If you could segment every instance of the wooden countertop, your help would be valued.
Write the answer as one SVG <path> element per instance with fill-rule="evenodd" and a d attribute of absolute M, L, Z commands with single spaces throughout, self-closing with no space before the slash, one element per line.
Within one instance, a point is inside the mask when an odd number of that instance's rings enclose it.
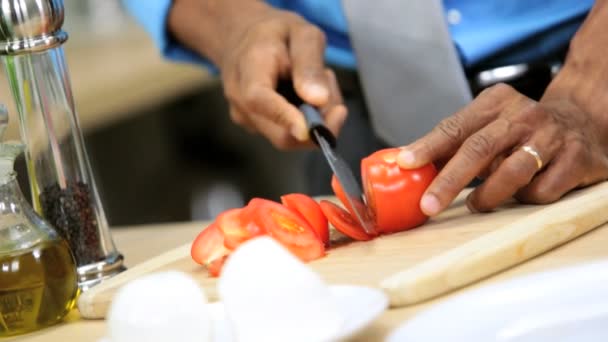
<path fill-rule="evenodd" d="M 119 35 L 94 36 L 90 38 L 79 36 L 77 32 L 73 33 L 64 46 L 67 63 L 70 75 L 75 103 L 82 129 L 86 131 L 106 126 L 129 117 L 139 110 L 155 106 L 177 96 L 187 93 L 213 79 L 202 67 L 193 65 L 172 63 L 161 58 L 157 49 L 147 34 L 137 26 L 131 24 Z M 17 113 L 4 71 L 2 70 L 0 80 L 0 101 L 8 106 L 10 117 L 10 123 L 6 133 L 7 139 L 19 139 L 19 133 Z"/>
<path fill-rule="evenodd" d="M 204 226 L 204 223 L 194 222 L 189 223 L 117 228 L 113 230 L 113 235 L 118 248 L 125 256 L 127 265 L 134 265 L 144 261 L 148 258 L 191 241 Z M 464 291 L 482 285 L 512 278 L 521 275 L 573 264 L 599 260 L 608 257 L 608 223 L 583 236 L 565 245 L 521 265 L 460 291 Z M 31 334 L 13 338 L 8 340 L 13 341 L 36 342 L 40 341 L 51 342 L 75 341 L 90 342 L 98 341 L 105 333 L 105 325 L 103 320 L 80 320 L 76 309 L 67 317 L 66 322 Z M 388 311 L 356 338 L 355 341 L 379 341 L 403 322 L 421 310 L 455 294 L 451 294 L 421 305 Z"/>

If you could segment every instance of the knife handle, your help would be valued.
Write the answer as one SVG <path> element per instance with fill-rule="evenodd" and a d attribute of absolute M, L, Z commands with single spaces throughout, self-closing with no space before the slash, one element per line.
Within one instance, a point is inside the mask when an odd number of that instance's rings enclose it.
<path fill-rule="evenodd" d="M 311 139 L 317 146 L 319 143 L 314 132 L 316 132 L 327 141 L 332 148 L 336 147 L 337 140 L 333 133 L 326 127 L 323 119 L 316 108 L 304 102 L 297 94 L 294 89 L 292 80 L 288 79 L 280 79 L 277 85 L 277 92 L 283 96 L 287 101 L 299 108 L 299 109 L 303 114 L 305 118 Z"/>
<path fill-rule="evenodd" d="M 292 79 L 279 79 L 276 89 L 278 93 L 284 97 L 287 101 L 297 107 L 303 104 L 304 102 L 297 94 L 294 88 Z"/>
<path fill-rule="evenodd" d="M 318 133 L 321 137 L 325 139 L 332 148 L 336 148 L 336 139 L 332 132 L 326 127 L 324 121 L 320 115 L 318 110 L 310 105 L 306 104 L 302 104 L 299 108 L 304 115 L 308 128 L 311 138 L 315 144 L 319 145 L 319 142 L 317 141 L 317 137 L 314 133 Z"/>

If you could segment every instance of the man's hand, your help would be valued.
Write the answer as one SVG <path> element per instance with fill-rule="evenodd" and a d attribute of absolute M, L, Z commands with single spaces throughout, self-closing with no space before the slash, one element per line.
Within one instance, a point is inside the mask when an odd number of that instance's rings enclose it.
<path fill-rule="evenodd" d="M 220 69 L 225 93 L 229 102 L 231 119 L 251 132 L 258 132 L 265 136 L 276 148 L 287 149 L 310 145 L 304 118 L 298 109 L 276 92 L 278 79 L 292 79 L 297 93 L 303 100 L 320 108 L 329 129 L 337 135 L 346 117 L 346 108 L 343 104 L 335 76 L 324 64 L 325 36 L 320 30 L 296 14 L 275 9 L 260 1 L 248 0 L 175 0 L 169 18 L 169 29 L 180 41 L 214 62 Z"/>
<path fill-rule="evenodd" d="M 467 197 L 467 205 L 473 211 L 490 211 L 512 196 L 525 203 L 548 203 L 556 201 L 571 190 L 608 179 L 608 64 L 605 57 L 608 39 L 605 33 L 608 28 L 608 1 L 602 0 L 597 2 L 593 10 L 573 40 L 564 68 L 552 82 L 539 102 L 533 101 L 503 83 L 483 91 L 470 105 L 443 121 L 427 135 L 403 149 L 397 160 L 403 168 L 414 168 L 433 161 L 445 165 L 427 190 L 420 204 L 423 211 L 429 215 L 435 215 L 444 210 L 461 191 L 477 176 L 486 180 Z M 523 151 L 522 146 L 528 146 L 537 152 L 542 164 L 539 170 L 534 153 Z"/>
<path fill-rule="evenodd" d="M 408 168 L 416 167 L 432 161 L 448 160 L 421 200 L 421 208 L 427 214 L 434 215 L 445 209 L 460 192 L 478 175 L 486 180 L 470 194 L 466 202 L 472 211 L 489 211 L 514 195 L 521 201 L 532 203 L 548 203 L 557 200 L 570 190 L 608 178 L 608 158 L 600 143 L 602 132 L 589 115 L 576 105 L 568 100 L 536 102 L 520 94 L 507 85 L 498 85 L 484 91 L 468 106 L 454 115 L 444 120 L 429 134 L 404 149 L 398 159 L 401 166 Z M 540 170 L 535 156 L 523 150 L 522 146 L 529 146 L 538 152 L 542 165 Z"/>

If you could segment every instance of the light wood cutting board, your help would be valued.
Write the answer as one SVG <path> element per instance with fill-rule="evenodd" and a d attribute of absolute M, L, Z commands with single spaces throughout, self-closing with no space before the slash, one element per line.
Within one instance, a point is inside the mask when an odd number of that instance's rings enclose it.
<path fill-rule="evenodd" d="M 380 237 L 368 242 L 343 242 L 328 251 L 328 256 L 308 264 L 330 284 L 350 284 L 381 288 L 390 296 L 392 306 L 408 305 L 441 295 L 506 269 L 569 241 L 599 226 L 608 221 L 608 183 L 604 182 L 586 189 L 574 192 L 554 204 L 542 206 L 523 205 L 510 203 L 491 213 L 471 214 L 464 204 L 465 193 L 461 194 L 449 209 L 419 228 L 404 232 Z M 171 270 L 186 272 L 194 277 L 212 300 L 217 299 L 216 279 L 208 277 L 206 270 L 191 260 L 189 243 L 132 268 L 82 294 L 77 304 L 83 318 L 104 318 L 114 294 L 125 283 L 148 273 Z"/>

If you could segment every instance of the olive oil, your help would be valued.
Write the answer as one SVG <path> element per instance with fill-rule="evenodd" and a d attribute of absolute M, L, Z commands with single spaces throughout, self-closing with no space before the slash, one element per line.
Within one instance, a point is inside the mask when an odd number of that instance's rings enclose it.
<path fill-rule="evenodd" d="M 79 292 L 74 258 L 66 242 L 61 239 L 53 239 L 44 241 L 29 248 L 16 251 L 14 253 L 0 254 L 0 337 L 19 334 L 40 329 L 58 322 L 74 307 Z"/>

